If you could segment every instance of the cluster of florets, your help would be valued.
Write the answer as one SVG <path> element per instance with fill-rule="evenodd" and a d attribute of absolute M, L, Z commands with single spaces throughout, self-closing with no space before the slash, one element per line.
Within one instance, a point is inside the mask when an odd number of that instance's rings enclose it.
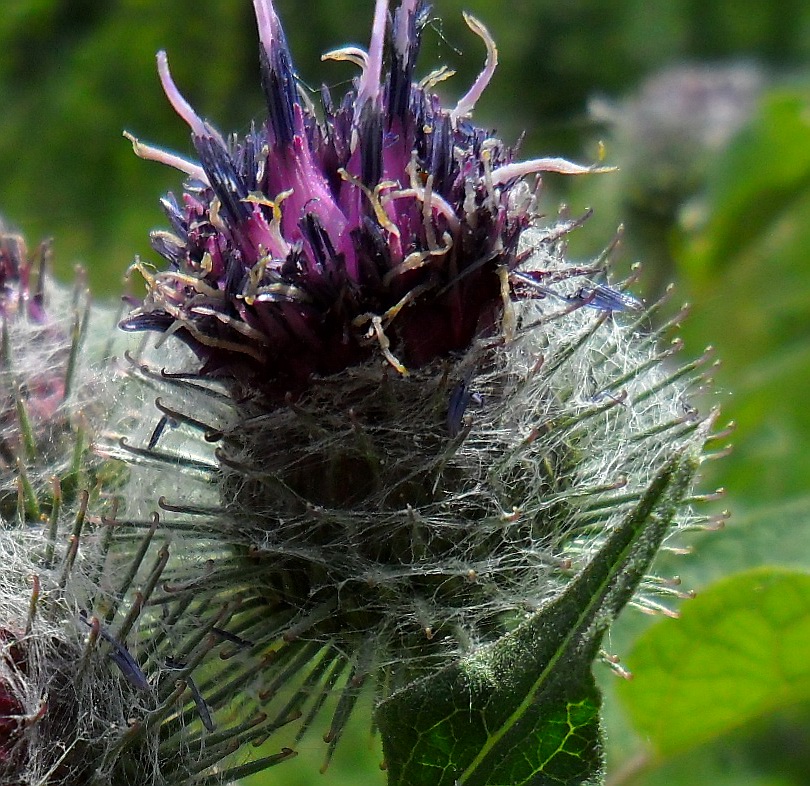
<path fill-rule="evenodd" d="M 19 321 L 46 328 L 35 340 L 41 345 L 50 343 L 47 329 L 48 317 L 44 303 L 45 270 L 50 256 L 50 243 L 44 242 L 40 245 L 34 258 L 30 257 L 22 236 L 0 230 L 0 312 L 5 332 L 11 330 L 14 322 Z M 28 403 L 29 415 L 37 422 L 45 422 L 51 419 L 56 408 L 64 395 L 64 379 L 54 374 L 52 368 L 47 365 L 38 369 L 40 373 L 34 377 L 27 375 L 25 387 L 19 392 Z M 0 438 L 0 459 L 9 460 L 10 447 L 3 444 L 3 438 L 8 432 L 8 423 L 5 419 L 16 409 L 11 391 L 13 384 L 3 385 L 3 400 L 0 404 L 0 423 L 3 434 Z M 9 351 L 6 344 L 4 355 Z M 7 361 L 4 370 L 9 370 Z"/>
<path fill-rule="evenodd" d="M 401 373 L 467 348 L 476 337 L 491 335 L 499 324 L 507 302 L 517 294 L 544 295 L 542 274 L 519 271 L 518 239 L 535 217 L 533 193 L 523 177 L 540 171 L 583 172 L 590 170 L 556 158 L 514 163 L 512 150 L 467 119 L 496 66 L 497 52 L 488 32 L 477 20 L 466 16 L 469 27 L 487 43 L 487 64 L 473 86 L 451 111 L 442 107 L 431 89 L 443 71 L 414 84 L 414 67 L 427 14 L 423 1 L 405 0 L 388 21 L 388 3 L 378 2 L 369 52 L 349 47 L 329 55 L 358 64 L 362 74 L 337 105 L 324 87 L 321 120 L 299 89 L 280 23 L 270 0 L 256 0 L 261 49 L 262 78 L 270 119 L 242 139 L 226 139 L 196 115 L 174 87 L 163 52 L 157 58 L 162 84 L 171 103 L 190 126 L 199 166 L 135 142 L 138 154 L 177 166 L 190 176 L 180 202 L 170 195 L 163 203 L 173 231 L 153 233 L 153 246 L 170 264 L 170 270 L 156 273 L 139 263 L 149 289 L 147 300 L 122 323 L 125 328 L 171 331 L 191 345 L 204 363 L 204 371 L 280 395 L 305 388 L 312 375 L 327 376 L 381 353 Z M 381 79 L 386 41 L 389 71 Z"/>
<path fill-rule="evenodd" d="M 39 324 L 46 320 L 44 301 L 45 270 L 50 254 L 50 243 L 44 242 L 39 246 L 36 257 L 32 260 L 29 256 L 25 242 L 22 236 L 5 230 L 0 223 L 0 314 L 4 320 L 9 320 L 19 315 Z"/>

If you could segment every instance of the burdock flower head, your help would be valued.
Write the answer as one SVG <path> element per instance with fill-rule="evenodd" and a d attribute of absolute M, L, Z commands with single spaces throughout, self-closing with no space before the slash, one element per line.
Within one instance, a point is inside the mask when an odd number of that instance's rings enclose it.
<path fill-rule="evenodd" d="M 110 578 L 105 571 L 109 538 L 99 537 L 99 506 L 113 491 L 115 472 L 108 472 L 89 450 L 94 427 L 106 416 L 100 372 L 116 312 L 100 309 L 91 317 L 82 276 L 71 289 L 49 278 L 50 243 L 42 243 L 32 255 L 21 235 L 0 229 L 0 493 L 0 785 L 17 786 L 32 784 L 86 784 L 96 775 L 104 783 L 114 768 L 120 733 L 125 730 L 133 693 L 94 651 L 100 633 L 99 620 L 92 618 L 88 641 L 77 611 L 103 595 Z M 115 619 L 115 609 L 106 604 L 105 624 Z M 102 337 L 100 342 L 88 340 L 88 331 Z M 132 755 L 131 760 L 143 764 L 143 756 Z"/>
<path fill-rule="evenodd" d="M 428 8 L 417 0 L 403 0 L 391 14 L 386 0 L 377 0 L 369 51 L 346 47 L 327 56 L 356 63 L 361 73 L 339 103 L 324 89 L 318 110 L 300 88 L 272 1 L 255 0 L 268 119 L 243 137 L 224 137 L 193 111 L 172 81 L 164 53 L 157 56 L 161 82 L 172 105 L 189 126 L 199 163 L 132 140 L 138 155 L 172 165 L 187 174 L 184 194 L 162 200 L 172 230 L 153 233 L 153 246 L 169 263 L 165 271 L 137 261 L 148 294 L 121 324 L 126 330 L 155 330 L 165 334 L 131 366 L 159 411 L 144 425 L 142 445 L 124 431 L 108 452 L 140 466 L 159 468 L 139 485 L 151 491 L 162 483 L 161 529 L 194 542 L 164 573 L 169 588 L 149 602 L 163 611 L 152 623 L 189 617 L 229 640 L 242 665 L 223 667 L 231 680 L 224 684 L 213 661 L 200 688 L 213 714 L 228 718 L 228 702 L 261 706 L 275 729 L 297 721 L 301 735 L 336 691 L 325 740 L 334 748 L 366 678 L 373 678 L 381 709 L 437 668 L 473 660 L 542 619 L 544 647 L 564 628 L 546 621 L 563 606 L 575 610 L 564 644 L 588 666 L 606 626 L 641 584 L 633 602 L 649 610 L 667 610 L 659 595 L 679 593 L 670 582 L 643 578 L 652 556 L 670 532 L 700 523 L 688 508 L 690 481 L 712 418 L 701 417 L 687 397 L 697 363 L 675 370 L 665 364 L 678 345 L 661 351 L 649 308 L 606 278 L 615 243 L 593 264 L 573 265 L 565 257 L 565 238 L 581 221 L 562 218 L 542 228 L 536 206 L 537 173 L 579 174 L 594 170 L 551 157 L 519 162 L 511 149 L 468 118 L 496 66 L 497 50 L 485 28 L 470 16 L 465 21 L 486 45 L 486 66 L 467 93 L 449 110 L 432 91 L 443 71 L 416 80 L 415 63 Z M 389 757 L 397 759 L 388 716 L 383 710 Z M 441 783 L 455 783 L 459 771 L 444 765 Z M 180 338 L 192 352 L 176 353 L 168 337 Z M 147 526 L 131 513 L 118 525 Z"/>

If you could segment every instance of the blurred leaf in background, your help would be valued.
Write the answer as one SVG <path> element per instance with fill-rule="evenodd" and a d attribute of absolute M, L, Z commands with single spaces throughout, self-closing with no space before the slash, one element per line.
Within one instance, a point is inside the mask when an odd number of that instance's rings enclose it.
<path fill-rule="evenodd" d="M 810 382 L 810 298 L 808 294 L 808 250 L 810 246 L 810 85 L 775 88 L 765 97 L 755 117 L 712 168 L 707 183 L 705 205 L 693 228 L 687 227 L 678 255 L 682 273 L 692 294 L 703 304 L 689 327 L 691 335 L 714 336 L 725 365 L 718 377 L 721 387 L 731 392 L 726 411 L 741 423 L 735 451 L 723 469 L 734 498 L 748 506 L 775 503 L 807 492 L 810 463 L 810 412 L 803 401 Z"/>
<path fill-rule="evenodd" d="M 804 668 L 810 648 L 810 607 L 805 596 L 810 565 L 810 499 L 807 482 L 810 475 L 810 425 L 805 398 L 810 382 L 810 268 L 808 264 L 810 213 L 810 88 L 797 79 L 770 89 L 749 123 L 708 169 L 702 197 L 685 210 L 678 231 L 673 234 L 673 254 L 687 288 L 700 306 L 685 328 L 688 341 L 713 339 L 724 362 L 717 375 L 721 390 L 728 392 L 723 410 L 739 423 L 734 453 L 711 473 L 729 487 L 730 498 L 740 514 L 728 532 L 707 540 L 685 564 L 699 584 L 733 574 L 708 586 L 703 597 L 683 608 L 685 625 L 657 625 L 638 639 L 628 660 L 643 676 L 634 690 L 622 691 L 625 705 L 644 732 L 643 707 L 653 708 L 667 725 L 663 736 L 646 729 L 655 764 L 641 777 L 620 782 L 638 784 L 721 782 L 696 780 L 695 761 L 735 783 L 805 784 L 810 765 L 806 758 L 810 712 Z M 745 571 L 758 564 L 792 569 L 791 573 L 768 569 Z M 700 694 L 700 700 L 684 712 L 676 709 L 692 702 Z M 708 731 L 713 722 L 721 715 L 727 720 Z M 669 662 L 670 677 L 659 672 Z"/>
<path fill-rule="evenodd" d="M 765 568 L 740 573 L 714 585 L 684 609 L 682 619 L 664 622 L 645 634 L 634 649 L 633 663 L 640 677 L 622 685 L 621 694 L 628 705 L 635 727 L 664 755 L 677 754 L 743 726 L 753 720 L 786 706 L 810 700 L 810 581 L 810 575 Z"/>
<path fill-rule="evenodd" d="M 810 93 L 805 80 L 795 76 L 775 79 L 744 124 L 722 149 L 705 162 L 702 178 L 672 206 L 665 233 L 657 240 L 677 271 L 681 290 L 696 304 L 692 315 L 681 332 L 692 353 L 710 339 L 723 363 L 715 372 L 725 415 L 738 422 L 733 455 L 706 469 L 707 482 L 723 483 L 736 514 L 728 531 L 701 537 L 692 556 L 660 560 L 661 573 L 680 573 L 686 586 L 700 589 L 698 599 L 683 606 L 683 620 L 658 622 L 648 629 L 626 614 L 613 631 L 615 644 L 637 676 L 631 685 L 606 684 L 610 694 L 620 686 L 618 703 L 611 695 L 608 727 L 615 730 L 611 784 L 686 786 L 707 783 L 797 785 L 807 783 L 810 712 L 804 668 L 807 660 L 810 607 L 805 596 L 810 565 L 810 498 L 807 493 L 810 428 L 804 394 L 810 384 L 810 268 L 808 262 L 810 211 Z M 630 236 L 642 248 L 647 238 Z"/>

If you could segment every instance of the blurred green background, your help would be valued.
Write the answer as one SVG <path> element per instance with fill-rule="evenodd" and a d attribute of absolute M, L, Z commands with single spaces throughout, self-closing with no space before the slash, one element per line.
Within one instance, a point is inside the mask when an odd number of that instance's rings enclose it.
<path fill-rule="evenodd" d="M 648 620 L 630 609 L 613 630 L 609 645 L 637 674 L 629 684 L 597 666 L 606 693 L 610 784 L 798 786 L 810 783 L 810 494 L 810 340 L 810 3 L 802 0 L 571 0 L 553 3 L 548 0 L 439 0 L 425 38 L 420 76 L 445 63 L 459 74 L 441 86 L 449 101 L 462 94 L 483 63 L 483 47 L 461 22 L 462 7 L 486 23 L 500 47 L 500 67 L 475 117 L 510 142 L 524 132 L 522 156 L 563 155 L 595 162 L 601 139 L 618 173 L 568 181 L 549 179 L 545 209 L 552 214 L 563 199 L 575 215 L 593 206 L 595 213 L 571 244 L 574 256 L 596 253 L 625 223 L 625 260 L 645 262 L 638 288 L 650 300 L 672 279 L 678 285 L 676 301 L 691 300 L 694 312 L 682 330 L 689 358 L 713 343 L 723 363 L 713 374 L 724 417 L 738 422 L 732 456 L 706 466 L 705 487 L 725 486 L 734 516 L 727 530 L 693 537 L 693 555 L 661 558 L 660 573 L 678 573 L 700 596 L 684 605 L 681 622 Z M 135 253 L 151 258 L 147 231 L 164 225 L 157 198 L 182 182 L 178 173 L 136 158 L 121 131 L 188 155 L 188 132 L 163 98 L 155 72 L 154 53 L 166 47 L 176 81 L 194 107 L 223 131 L 242 130 L 263 111 L 250 0 L 4 0 L 0 25 L 0 213 L 34 240 L 54 235 L 59 274 L 66 279 L 77 261 L 86 266 L 97 297 L 113 297 Z M 300 75 L 314 89 L 326 81 L 336 94 L 354 73 L 350 65 L 319 62 L 320 52 L 368 39 L 372 0 L 277 0 Z M 297 786 L 314 782 L 383 784 L 379 747 L 358 722 L 325 777 L 318 774 L 324 747 L 315 734 L 302 745 L 299 759 L 250 782 Z"/>

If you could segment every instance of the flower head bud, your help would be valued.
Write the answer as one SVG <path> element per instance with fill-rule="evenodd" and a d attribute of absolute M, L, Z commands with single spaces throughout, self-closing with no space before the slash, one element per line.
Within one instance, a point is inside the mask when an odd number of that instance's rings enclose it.
<path fill-rule="evenodd" d="M 130 693 L 94 650 L 97 636 L 87 639 L 79 624 L 78 609 L 89 605 L 109 580 L 105 570 L 110 538 L 98 538 L 99 517 L 87 511 L 106 502 L 117 483 L 116 475 L 90 451 L 91 436 L 106 414 L 107 401 L 99 382 L 104 350 L 116 314 L 98 308 L 92 320 L 82 277 L 72 290 L 49 279 L 50 243 L 43 243 L 32 258 L 21 236 L 5 232 L 0 235 L 0 316 L 3 320 L 0 353 L 0 549 L 4 566 L 0 576 L 0 784 L 82 784 L 117 771 L 113 751 L 126 724 Z M 102 339 L 88 339 L 88 326 Z"/>
<path fill-rule="evenodd" d="M 68 401 L 82 321 L 86 312 L 78 289 L 71 295 L 47 279 L 51 253 L 51 242 L 42 242 L 32 257 L 22 236 L 3 230 L 0 234 L 0 317 L 2 336 L 0 347 L 0 515 L 11 521 L 14 507 L 20 507 L 26 517 L 36 520 L 38 513 L 35 496 L 49 481 L 45 471 L 60 472 L 71 455 L 72 411 Z"/>

